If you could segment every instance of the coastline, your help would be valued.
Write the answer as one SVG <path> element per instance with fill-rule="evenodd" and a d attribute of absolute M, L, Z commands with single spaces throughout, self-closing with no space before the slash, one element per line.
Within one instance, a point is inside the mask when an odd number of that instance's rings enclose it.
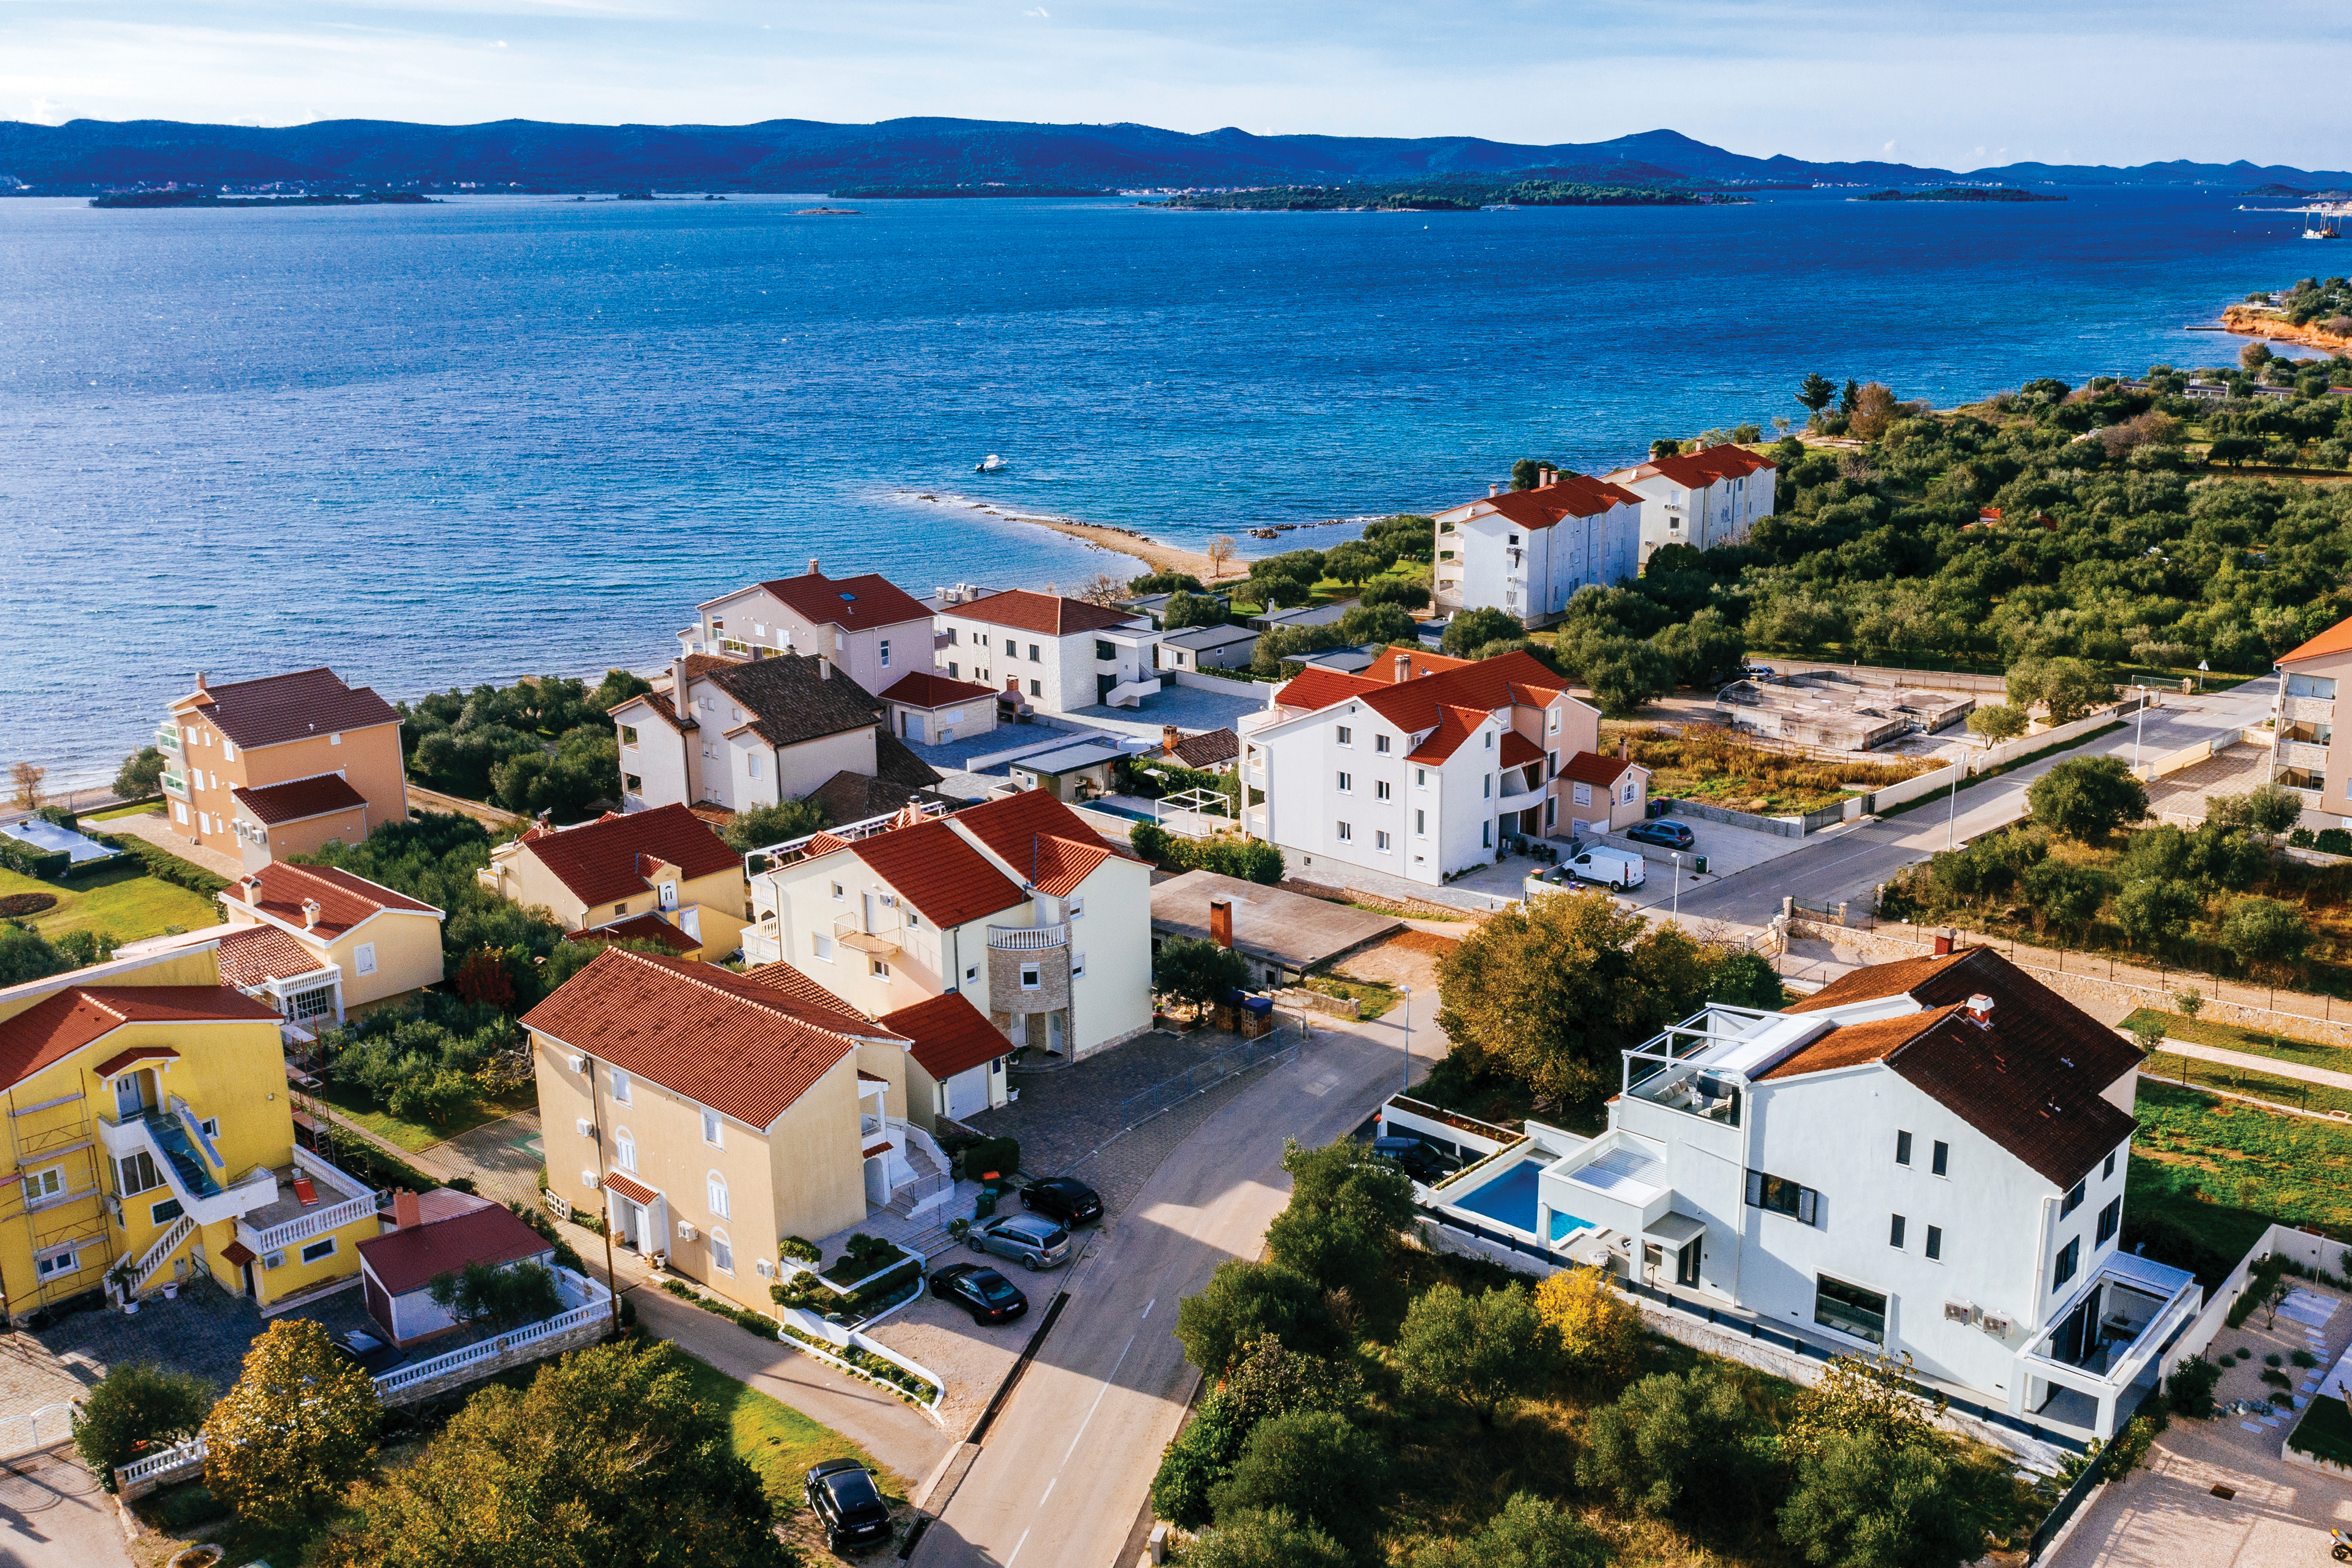
<path fill-rule="evenodd" d="M 1205 553 L 1160 543 L 1135 531 L 1112 525 L 1087 523 L 1045 514 L 1013 510 L 963 496 L 936 492 L 915 492 L 908 499 L 930 504 L 963 508 L 1007 521 L 1041 527 L 1083 542 L 1097 549 L 1129 556 L 1151 572 L 1170 571 L 1195 575 L 1204 584 L 1213 583 L 1212 565 Z M 1227 563 L 1225 576 L 1237 577 L 1246 574 L 1245 559 L 1238 551 Z M 1244 531 L 1236 530 L 1237 547 Z"/>
<path fill-rule="evenodd" d="M 2227 307 L 2222 313 L 2222 325 L 2231 333 L 2261 338 L 2337 353 L 2352 351 L 2352 336 L 2335 335 L 2310 325 L 2295 327 L 2278 316 L 2257 312 L 2253 308 L 2242 303 Z"/>

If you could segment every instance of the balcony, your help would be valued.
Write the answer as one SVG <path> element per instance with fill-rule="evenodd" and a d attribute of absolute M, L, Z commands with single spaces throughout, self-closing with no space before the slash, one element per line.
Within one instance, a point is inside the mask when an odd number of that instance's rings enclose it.
<path fill-rule="evenodd" d="M 751 966 L 782 962 L 783 957 L 780 931 L 772 913 L 757 924 L 743 927 L 740 935 L 745 961 Z"/>
<path fill-rule="evenodd" d="M 100 1139 L 111 1157 L 118 1160 L 144 1152 L 188 1213 L 202 1226 L 246 1215 L 278 1200 L 277 1174 L 267 1167 L 258 1167 L 229 1181 L 221 1159 L 190 1110 L 175 1097 L 173 1108 L 143 1108 L 128 1115 L 99 1115 Z"/>
<path fill-rule="evenodd" d="M 2282 697 L 2276 710 L 2281 721 L 2287 722 L 2302 721 L 2318 723 L 2332 723 L 2335 717 L 2336 703 L 2334 700 L 2305 697 Z"/>
<path fill-rule="evenodd" d="M 189 798 L 189 792 L 184 777 L 179 772 L 168 769 L 162 773 L 160 782 L 163 790 L 168 794 L 185 799 Z"/>
<path fill-rule="evenodd" d="M 290 1150 L 292 1163 L 271 1173 L 285 1187 L 278 1198 L 237 1217 L 236 1238 L 258 1256 L 278 1252 L 356 1222 L 373 1218 L 377 1211 L 377 1194 L 364 1184 L 299 1146 Z M 295 1181 L 307 1176 L 315 1195 L 313 1203 L 302 1204 Z"/>
<path fill-rule="evenodd" d="M 1023 928 L 989 927 L 988 946 L 994 951 L 1024 952 L 1048 951 L 1067 945 L 1069 927 L 1066 922 L 1051 925 Z"/>
<path fill-rule="evenodd" d="M 887 956 L 899 952 L 904 921 L 896 910 L 890 910 L 872 922 L 875 929 L 866 929 L 867 922 L 857 916 L 841 916 L 833 921 L 833 931 L 835 941 L 842 946 L 876 956 Z"/>
<path fill-rule="evenodd" d="M 182 743 L 178 726 L 172 724 L 160 726 L 155 734 L 154 743 L 159 749 L 168 753 L 177 755 L 182 752 Z"/>
<path fill-rule="evenodd" d="M 2286 740 L 2279 742 L 2275 749 L 2275 761 L 2279 766 L 2306 771 L 2316 775 L 2325 776 L 2329 749 L 2324 744 L 2301 741 Z"/>
<path fill-rule="evenodd" d="M 2042 1409 L 2044 1417 L 2088 1428 L 2102 1438 L 2113 1435 L 2120 1400 L 2163 1354 L 2200 1308 L 2203 1294 L 2192 1274 L 2141 1257 L 2120 1253 L 2108 1257 L 2048 1328 L 2016 1354 L 2020 1375 L 2011 1378 L 2013 1408 L 2026 1398 L 2028 1379 L 2052 1384 L 2058 1392 Z"/>

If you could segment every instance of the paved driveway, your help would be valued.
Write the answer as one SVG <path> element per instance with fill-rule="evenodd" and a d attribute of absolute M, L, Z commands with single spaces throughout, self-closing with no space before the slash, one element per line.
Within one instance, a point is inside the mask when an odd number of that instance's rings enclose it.
<path fill-rule="evenodd" d="M 0 1463 L 0 1563 L 14 1568 L 131 1568 L 116 1505 L 66 1449 L 54 1449 Z"/>

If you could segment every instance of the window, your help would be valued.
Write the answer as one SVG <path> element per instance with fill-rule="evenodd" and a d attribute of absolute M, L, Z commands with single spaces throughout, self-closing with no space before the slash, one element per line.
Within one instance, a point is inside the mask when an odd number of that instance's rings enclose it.
<path fill-rule="evenodd" d="M 1074 980 L 1084 977 L 1086 967 L 1086 955 L 1082 952 L 1074 952 L 1071 964 L 1071 975 Z"/>
<path fill-rule="evenodd" d="M 78 1254 L 72 1247 L 44 1256 L 36 1256 L 36 1275 L 37 1279 L 47 1279 L 76 1272 L 79 1268 Z"/>
<path fill-rule="evenodd" d="M 119 1190 L 123 1196 L 134 1195 L 163 1184 L 151 1153 L 142 1150 L 118 1161 Z"/>
<path fill-rule="evenodd" d="M 825 934 L 811 932 L 812 956 L 815 960 L 829 963 L 834 961 L 834 940 Z"/>
<path fill-rule="evenodd" d="M 887 963 L 879 958 L 872 958 L 870 962 L 870 976 L 887 980 L 890 976 L 890 970 Z"/>
<path fill-rule="evenodd" d="M 1482 847 L 1491 847 L 1493 824 L 1490 820 L 1482 824 Z"/>
<path fill-rule="evenodd" d="M 1374 750 L 1377 754 L 1390 754 L 1391 737 L 1384 734 L 1374 736 Z"/>
<path fill-rule="evenodd" d="M 1901 1165 L 1909 1166 L 1912 1162 L 1912 1134 L 1906 1131 L 1897 1131 L 1895 1161 Z"/>
<path fill-rule="evenodd" d="M 1427 783 L 1426 769 L 1422 767 L 1415 767 L 1415 784 L 1421 786 L 1425 786 Z"/>
<path fill-rule="evenodd" d="M 625 792 L 631 794 L 643 794 L 643 785 L 641 776 L 634 773 L 624 773 Z"/>
<path fill-rule="evenodd" d="M 1924 1253 L 1927 1260 L 1940 1260 L 1942 1237 L 1943 1234 L 1941 1227 L 1930 1226 L 1927 1227 Z"/>
<path fill-rule="evenodd" d="M 1021 988 L 1024 990 L 1038 990 L 1042 984 L 1042 973 L 1039 965 L 1033 963 L 1025 963 L 1021 966 L 1020 976 Z"/>
<path fill-rule="evenodd" d="M 2116 1235 L 2119 1227 L 2121 1199 L 2117 1198 L 2109 1201 L 2098 1213 L 2095 1246 L 2103 1246 Z"/>
<path fill-rule="evenodd" d="M 1482 797 L 1491 799 L 1493 793 L 1494 775 L 1490 773 L 1482 775 Z"/>
<path fill-rule="evenodd" d="M 734 1272 L 731 1243 L 722 1232 L 715 1231 L 710 1236 L 710 1251 L 713 1267 L 721 1272 L 731 1276 Z"/>
<path fill-rule="evenodd" d="M 947 668 L 948 676 L 951 679 L 960 679 L 960 668 L 957 661 L 949 661 Z"/>
<path fill-rule="evenodd" d="M 964 973 L 964 983 L 968 984 L 976 984 L 978 975 L 978 963 L 966 965 Z"/>
<path fill-rule="evenodd" d="M 1391 848 L 1391 834 L 1382 830 L 1375 830 L 1375 847 L 1378 851 L 1386 852 Z"/>
<path fill-rule="evenodd" d="M 628 913 L 628 902 L 625 900 L 615 903 L 614 910 L 616 915 L 625 915 Z"/>
<path fill-rule="evenodd" d="M 1636 784 L 1629 781 L 1622 788 L 1622 804 L 1630 805 L 1634 804 L 1636 794 Z"/>
<path fill-rule="evenodd" d="M 1337 743 L 1342 746 L 1352 746 L 1352 728 L 1348 726 L 1336 726 Z"/>
<path fill-rule="evenodd" d="M 1113 644 L 1105 639 L 1097 638 L 1095 644 L 1095 658 L 1100 661 L 1115 660 L 1117 657 L 1117 650 Z"/>
<path fill-rule="evenodd" d="M 1391 798 L 1391 787 L 1390 782 L 1382 780 L 1375 782 L 1375 799 L 1386 802 Z"/>
<path fill-rule="evenodd" d="M 721 1219 L 730 1217 L 728 1184 L 723 1175 L 714 1171 L 707 1174 L 707 1197 L 709 1213 Z"/>
<path fill-rule="evenodd" d="M 1948 1175 L 1948 1143 L 1942 1141 L 1937 1141 L 1933 1143 L 1931 1164 L 1932 1173 L 1938 1176 Z"/>
<path fill-rule="evenodd" d="M 1073 898 L 1067 901 L 1066 918 L 1074 921 L 1083 917 L 1085 909 L 1083 898 Z"/>
<path fill-rule="evenodd" d="M 705 1109 L 701 1111 L 702 1135 L 706 1143 L 714 1147 L 723 1147 L 723 1129 L 721 1118 L 715 1110 Z"/>
<path fill-rule="evenodd" d="M 1414 814 L 1414 832 L 1417 837 L 1426 837 L 1425 810 L 1417 807 Z"/>
<path fill-rule="evenodd" d="M 1905 1247 L 1906 1225 L 1906 1217 L 1898 1214 L 1891 1216 L 1889 1246 L 1899 1249 Z"/>
<path fill-rule="evenodd" d="M 1030 682 L 1030 695 L 1034 698 L 1042 698 L 1042 685 L 1040 681 L 1034 679 Z"/>
<path fill-rule="evenodd" d="M 1041 652 L 1040 646 L 1034 643 L 1030 643 L 1028 652 L 1028 658 L 1030 662 L 1041 662 Z"/>
<path fill-rule="evenodd" d="M 753 779 L 761 778 L 761 760 L 757 752 L 751 752 L 746 753 L 747 777 Z"/>
<path fill-rule="evenodd" d="M 619 731 L 620 744 L 633 748 L 639 743 L 635 727 L 628 725 L 622 725 Z"/>
<path fill-rule="evenodd" d="M 2084 1201 L 2086 1191 L 2086 1183 L 2079 1180 L 2066 1194 L 2062 1203 L 2060 1216 L 2062 1220 L 2072 1215 Z"/>
<path fill-rule="evenodd" d="M 2332 700 L 2336 697 L 2336 679 L 2304 675 L 2289 674 L 2285 681 L 2285 695 L 2289 697 L 2305 697 L 2323 700 Z"/>
<path fill-rule="evenodd" d="M 955 646 L 959 644 L 960 633 L 959 628 L 950 626 L 946 631 L 947 643 L 950 646 Z"/>
<path fill-rule="evenodd" d="M 2063 1287 L 2075 1276 L 2079 1263 L 2080 1237 L 2070 1239 L 2058 1254 L 2053 1274 L 2053 1291 Z"/>
<path fill-rule="evenodd" d="M 234 761 L 236 753 L 235 743 L 223 739 L 223 753 L 225 761 Z"/>
<path fill-rule="evenodd" d="M 1817 1276 L 1815 1323 L 1875 1343 L 1884 1343 L 1887 1299 L 1884 1293 L 1874 1291 L 1824 1276 Z"/>
<path fill-rule="evenodd" d="M 610 1069 L 610 1088 L 611 1097 L 615 1103 L 625 1105 L 631 1103 L 630 1075 L 624 1069 L 614 1067 Z"/>
<path fill-rule="evenodd" d="M 1571 784 L 1572 804 L 1579 805 L 1590 806 L 1591 803 L 1591 792 L 1590 784 L 1579 782 Z"/>
<path fill-rule="evenodd" d="M 1485 749 L 1493 750 L 1495 746 L 1495 731 L 1489 730 L 1485 732 L 1484 741 Z"/>
<path fill-rule="evenodd" d="M 878 642 L 880 668 L 887 668 L 890 665 L 890 643 L 887 638 Z"/>
<path fill-rule="evenodd" d="M 1352 776 L 1349 772 L 1340 771 L 1336 773 L 1338 790 L 1341 793 L 1352 793 Z"/>
<path fill-rule="evenodd" d="M 1788 1179 L 1752 1170 L 1747 1173 L 1747 1201 L 1748 1205 L 1796 1218 L 1802 1224 L 1818 1226 L 1819 1193 Z"/>
<path fill-rule="evenodd" d="M 338 1249 L 338 1238 L 331 1235 L 305 1245 L 300 1251 L 300 1260 L 307 1265 L 334 1255 Z"/>
<path fill-rule="evenodd" d="M 61 1195 L 65 1189 L 64 1166 L 57 1166 L 28 1175 L 25 1179 L 26 1202 L 30 1206 Z"/>
<path fill-rule="evenodd" d="M 2103 1180 L 2113 1178 L 2116 1162 L 2116 1152 L 2112 1151 L 2105 1156 L 2102 1174 Z"/>
<path fill-rule="evenodd" d="M 830 885 L 830 897 L 835 901 L 842 901 L 845 898 L 845 891 L 843 884 L 837 881 L 832 881 Z"/>
<path fill-rule="evenodd" d="M 621 1170 L 634 1173 L 637 1171 L 636 1148 L 633 1134 L 624 1128 L 615 1130 L 614 1142 L 614 1155 L 616 1163 Z"/>
<path fill-rule="evenodd" d="M 203 1118 L 199 1125 L 206 1138 L 218 1139 L 220 1131 L 218 1118 Z"/>
<path fill-rule="evenodd" d="M 1336 823 L 1336 836 L 1338 840 L 1344 843 L 1352 841 L 1352 826 L 1349 823 L 1343 821 Z"/>
<path fill-rule="evenodd" d="M 353 951 L 355 971 L 360 975 L 371 975 L 376 972 L 376 953 L 373 942 L 363 942 L 356 945 Z"/>
<path fill-rule="evenodd" d="M 1559 769 L 1557 750 L 1546 752 L 1546 778 L 1549 779 L 1558 777 Z"/>

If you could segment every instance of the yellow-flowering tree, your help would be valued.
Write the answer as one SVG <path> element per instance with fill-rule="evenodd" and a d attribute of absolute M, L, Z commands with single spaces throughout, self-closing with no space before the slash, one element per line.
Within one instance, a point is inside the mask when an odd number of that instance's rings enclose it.
<path fill-rule="evenodd" d="M 1642 1331 L 1638 1308 L 1611 1287 L 1600 1269 L 1579 1266 L 1546 1278 L 1538 1287 L 1535 1300 L 1538 1315 L 1558 1336 L 1561 1364 L 1571 1375 L 1589 1383 L 1622 1377 L 1632 1373 Z"/>
<path fill-rule="evenodd" d="M 1824 1367 L 1819 1382 L 1798 1396 L 1785 1432 L 1784 1444 L 1800 1455 L 1819 1448 L 1834 1435 L 1865 1433 L 1882 1439 L 1891 1448 L 1921 1443 L 1932 1447 L 1942 1440 L 1933 1424 L 1947 1407 L 1942 1394 L 1931 1395 L 1915 1382 L 1911 1357 L 1906 1352 L 1895 1356 L 1839 1356 Z"/>
<path fill-rule="evenodd" d="M 214 1406 L 204 1426 L 206 1486 L 241 1516 L 267 1528 L 281 1528 L 323 1512 L 370 1467 L 382 1409 L 373 1381 L 357 1364 L 337 1352 L 321 1324 L 289 1316 L 274 1321 L 248 1352 L 239 1381 Z"/>

